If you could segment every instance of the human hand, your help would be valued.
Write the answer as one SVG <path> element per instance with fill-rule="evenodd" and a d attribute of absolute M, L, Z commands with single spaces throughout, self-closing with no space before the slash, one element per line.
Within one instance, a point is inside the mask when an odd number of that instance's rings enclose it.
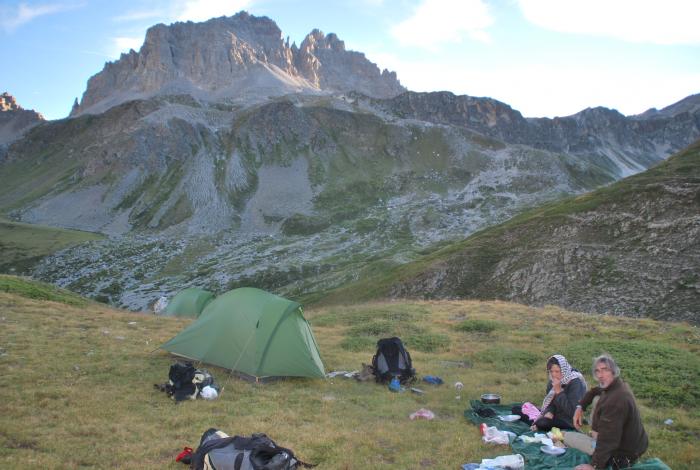
<path fill-rule="evenodd" d="M 582 425 L 583 425 L 583 412 L 582 408 L 576 408 L 576 410 L 573 417 L 573 421 L 574 427 L 578 430 L 580 430 Z"/>
<path fill-rule="evenodd" d="M 543 415 L 544 417 L 549 419 L 553 419 L 554 416 L 552 412 L 548 412 Z"/>
<path fill-rule="evenodd" d="M 594 467 L 588 464 L 580 464 L 573 469 L 576 470 L 594 470 Z"/>

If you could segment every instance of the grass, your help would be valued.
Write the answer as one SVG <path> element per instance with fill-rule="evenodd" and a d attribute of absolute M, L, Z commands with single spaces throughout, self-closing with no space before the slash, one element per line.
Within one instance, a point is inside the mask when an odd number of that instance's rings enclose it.
<path fill-rule="evenodd" d="M 319 464 L 318 469 L 392 468 L 403 469 L 445 469 L 506 453 L 508 448 L 482 445 L 477 428 L 462 417 L 469 400 L 489 391 L 502 394 L 504 402 L 521 401 L 542 402 L 546 377 L 543 369 L 548 356 L 562 351 L 590 380 L 589 359 L 605 349 L 617 356 L 625 376 L 636 393 L 651 444 L 646 457 L 659 457 L 675 470 L 698 468 L 700 461 L 697 439 L 700 434 L 700 409 L 695 399 L 673 403 L 655 398 L 659 391 L 673 388 L 683 375 L 688 396 L 697 396 L 700 346 L 698 329 L 685 324 L 580 315 L 552 307 L 534 308 L 500 302 L 459 301 L 370 303 L 361 305 L 307 308 L 305 315 L 312 325 L 327 370 L 355 370 L 372 359 L 375 338 L 352 329 L 368 323 L 382 321 L 399 324 L 409 333 L 404 339 L 419 375 L 439 375 L 448 384 L 438 387 L 420 383 L 426 394 L 390 393 L 383 386 L 340 378 L 324 380 L 291 379 L 258 385 L 231 378 L 221 369 L 207 366 L 224 390 L 218 400 L 187 402 L 177 405 L 151 386 L 166 381 L 172 357 L 155 348 L 179 332 L 191 320 L 130 313 L 89 302 L 78 306 L 43 299 L 27 290 L 14 289 L 13 293 L 0 291 L 0 373 L 5 381 L 0 389 L 0 468 L 16 468 L 19 462 L 29 468 L 184 468 L 173 459 L 184 446 L 195 447 L 206 428 L 217 427 L 232 435 L 265 432 L 281 445 L 292 449 L 304 460 Z M 461 331 L 456 326 L 466 319 L 496 321 L 499 327 L 484 335 Z M 408 414 L 426 407 L 438 416 L 434 421 L 409 421 Z M 458 380 L 466 384 L 459 402 L 450 385 Z M 350 340 L 367 346 L 355 349 L 342 346 Z M 672 427 L 662 424 L 667 417 L 674 420 Z"/>
<path fill-rule="evenodd" d="M 104 238 L 96 233 L 72 230 L 68 230 L 51 227 L 14 222 L 0 217 L 0 272 L 19 274 L 25 272 L 42 258 L 67 247 L 93 240 Z"/>
<path fill-rule="evenodd" d="M 77 307 L 84 307 L 88 305 L 89 301 L 83 297 L 66 290 L 58 288 L 50 284 L 25 279 L 14 276 L 0 274 L 0 292 L 15 294 L 28 299 L 43 300 L 61 303 Z"/>

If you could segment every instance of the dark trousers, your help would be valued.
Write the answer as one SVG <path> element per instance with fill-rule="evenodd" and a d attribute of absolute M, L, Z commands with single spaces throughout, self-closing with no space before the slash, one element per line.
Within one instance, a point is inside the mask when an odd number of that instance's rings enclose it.
<path fill-rule="evenodd" d="M 546 432 L 550 431 L 554 427 L 564 430 L 571 429 L 573 428 L 566 422 L 559 419 L 555 417 L 553 418 L 539 417 L 534 423 L 540 431 Z"/>

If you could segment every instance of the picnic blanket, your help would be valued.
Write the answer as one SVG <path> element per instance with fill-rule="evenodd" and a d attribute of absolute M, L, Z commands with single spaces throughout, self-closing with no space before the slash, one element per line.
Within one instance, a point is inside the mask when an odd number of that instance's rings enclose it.
<path fill-rule="evenodd" d="M 513 406 L 521 405 L 521 403 L 515 403 L 503 405 L 489 404 L 484 404 L 477 400 L 470 400 L 471 409 L 465 409 L 464 414 L 465 418 L 477 425 L 485 423 L 489 426 L 493 426 L 502 431 L 509 431 L 517 435 L 530 431 L 529 425 L 522 421 L 508 422 L 501 421 L 497 416 L 511 415 Z M 496 413 L 492 418 L 479 413 L 489 409 Z"/>

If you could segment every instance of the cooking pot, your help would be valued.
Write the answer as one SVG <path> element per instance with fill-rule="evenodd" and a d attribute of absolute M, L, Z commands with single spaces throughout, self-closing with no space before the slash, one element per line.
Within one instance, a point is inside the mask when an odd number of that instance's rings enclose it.
<path fill-rule="evenodd" d="M 500 404 L 500 399 L 501 399 L 500 395 L 492 393 L 481 394 L 481 402 L 485 404 Z"/>

